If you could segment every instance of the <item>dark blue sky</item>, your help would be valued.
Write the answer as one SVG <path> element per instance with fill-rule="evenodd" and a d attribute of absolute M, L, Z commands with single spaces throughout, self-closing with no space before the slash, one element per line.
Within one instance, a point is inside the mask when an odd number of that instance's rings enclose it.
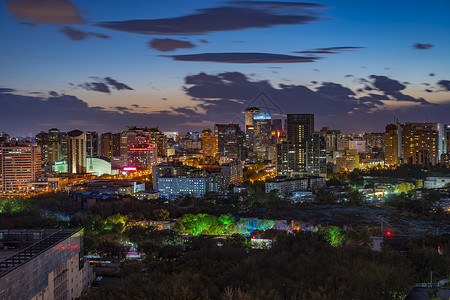
<path fill-rule="evenodd" d="M 124 130 L 126 125 L 158 126 L 164 130 L 199 130 L 216 122 L 241 121 L 243 109 L 251 104 L 266 105 L 272 114 L 299 113 L 316 113 L 316 130 L 325 125 L 348 132 L 379 131 L 396 116 L 402 121 L 438 121 L 448 123 L 450 108 L 450 38 L 450 1 L 434 1 L 429 4 L 421 1 L 324 1 L 312 3 L 277 1 L 166 1 L 157 4 L 153 1 L 130 1 L 6 0 L 0 6 L 0 33 L 3 38 L 1 49 L 0 96 L 0 130 L 15 135 L 29 135 L 53 127 L 69 130 L 75 128 L 104 132 Z M 262 90 L 266 98 L 263 102 L 254 99 Z"/>

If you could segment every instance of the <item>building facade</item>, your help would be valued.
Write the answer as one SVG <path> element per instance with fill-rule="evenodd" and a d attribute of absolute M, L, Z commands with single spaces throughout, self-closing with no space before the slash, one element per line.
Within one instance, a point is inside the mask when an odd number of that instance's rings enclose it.
<path fill-rule="evenodd" d="M 93 279 L 93 272 L 83 260 L 83 231 L 78 229 L 66 229 L 62 230 L 0 230 L 0 245 L 2 249 L 19 239 L 23 249 L 0 261 L 0 299 L 16 299 L 51 300 L 74 299 L 80 297 L 82 292 L 90 283 Z M 20 247 L 19 243 L 14 243 L 13 247 Z"/>
<path fill-rule="evenodd" d="M 69 173 L 87 173 L 86 148 L 86 134 L 78 129 L 67 133 L 68 139 L 68 169 Z"/>
<path fill-rule="evenodd" d="M 202 151 L 204 156 L 207 157 L 216 157 L 217 153 L 217 138 L 208 127 L 202 131 Z"/>
<path fill-rule="evenodd" d="M 398 123 L 394 123 L 386 125 L 385 130 L 384 140 L 385 150 L 385 165 L 394 165 L 400 163 L 403 156 L 402 153 L 402 126 Z"/>
<path fill-rule="evenodd" d="M 41 147 L 34 143 L 21 143 L 14 145 L 0 145 L 0 192 L 5 193 L 18 193 L 20 194 L 27 193 L 27 185 L 32 182 L 35 182 L 41 175 Z"/>

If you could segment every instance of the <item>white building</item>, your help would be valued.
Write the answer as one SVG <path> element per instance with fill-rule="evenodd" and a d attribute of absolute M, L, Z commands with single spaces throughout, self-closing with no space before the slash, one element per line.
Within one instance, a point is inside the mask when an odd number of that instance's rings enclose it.
<path fill-rule="evenodd" d="M 450 177 L 427 177 L 425 181 L 424 180 L 424 185 L 423 187 L 427 189 L 433 189 L 442 188 L 448 184 L 450 184 Z"/>

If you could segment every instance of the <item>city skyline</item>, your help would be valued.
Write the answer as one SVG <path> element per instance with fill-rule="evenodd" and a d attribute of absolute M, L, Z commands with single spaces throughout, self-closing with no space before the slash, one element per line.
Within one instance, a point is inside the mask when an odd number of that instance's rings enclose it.
<path fill-rule="evenodd" d="M 1 31 L 7 42 L 2 50 L 2 72 L 0 79 L 0 130 L 14 136 L 34 136 L 38 131 L 56 127 L 66 131 L 78 128 L 85 131 L 114 132 L 125 130 L 127 125 L 158 127 L 162 130 L 183 132 L 189 130 L 201 131 L 205 127 L 212 128 L 215 123 L 238 122 L 244 130 L 244 109 L 259 105 L 255 99 L 262 92 L 272 106 L 272 113 L 275 117 L 289 113 L 311 113 L 316 115 L 316 130 L 324 126 L 348 132 L 380 132 L 397 117 L 400 122 L 448 122 L 450 79 L 446 54 L 450 48 L 450 42 L 444 38 L 450 31 L 450 23 L 445 12 L 449 11 L 450 4 L 443 1 L 426 6 L 416 1 L 390 3 L 385 1 L 373 7 L 357 2 L 339 3 L 333 0 L 310 3 L 268 1 L 197 1 L 193 3 L 174 1 L 154 5 L 144 2 L 132 4 L 119 2 L 48 0 L 37 5 L 30 0 L 9 0 L 0 5 Z"/>

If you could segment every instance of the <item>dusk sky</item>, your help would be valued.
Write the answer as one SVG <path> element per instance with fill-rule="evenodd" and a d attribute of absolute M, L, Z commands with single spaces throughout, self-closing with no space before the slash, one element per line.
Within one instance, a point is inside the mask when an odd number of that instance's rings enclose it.
<path fill-rule="evenodd" d="M 1 62 L 0 83 L 0 130 L 14 136 L 34 136 L 38 131 L 56 127 L 62 130 L 77 129 L 104 132 L 124 131 L 127 125 L 158 127 L 163 130 L 198 131 L 215 123 L 235 122 L 242 123 L 242 111 L 249 106 L 261 106 L 276 118 L 287 113 L 315 113 L 317 131 L 324 125 L 347 132 L 383 132 L 385 125 L 397 117 L 400 122 L 449 122 L 450 108 L 450 1 L 323 1 L 311 3 L 276 1 L 133 1 L 5 0 L 0 5 Z"/>

